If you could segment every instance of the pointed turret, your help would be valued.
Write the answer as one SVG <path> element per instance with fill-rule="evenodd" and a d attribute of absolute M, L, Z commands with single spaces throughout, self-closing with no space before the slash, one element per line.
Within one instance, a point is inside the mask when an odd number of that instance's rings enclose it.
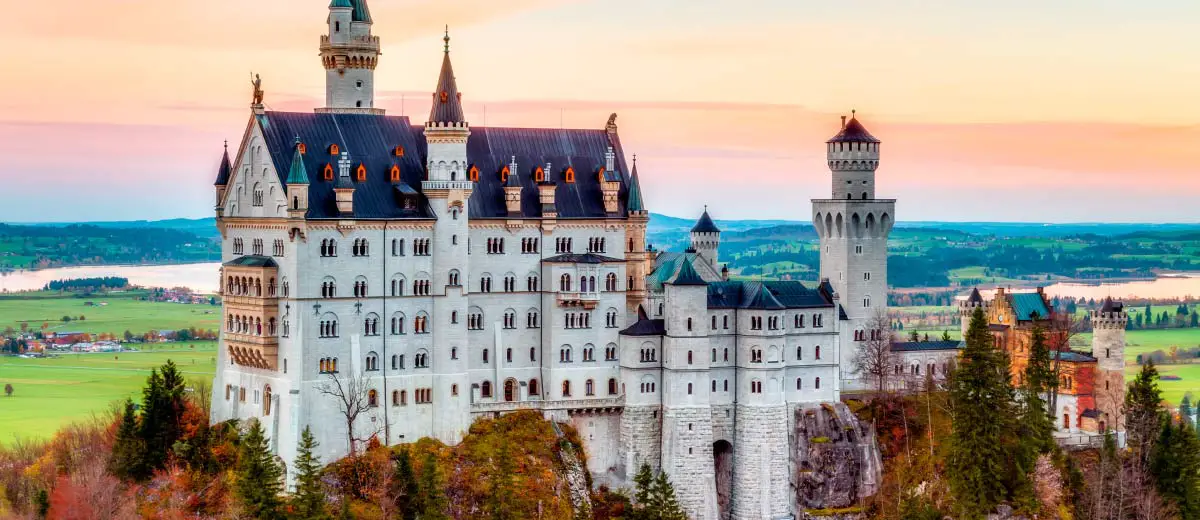
<path fill-rule="evenodd" d="M 709 285 L 697 272 L 690 261 L 685 258 L 681 263 L 680 269 L 674 278 L 666 283 L 677 286 L 690 285 Z"/>
<path fill-rule="evenodd" d="M 232 170 L 231 163 L 228 152 L 228 143 L 226 140 L 223 158 L 218 169 L 218 173 L 214 183 L 216 200 L 215 205 L 217 208 L 218 217 L 222 212 L 221 205 L 225 195 Z"/>
<path fill-rule="evenodd" d="M 691 231 L 691 233 L 720 233 L 720 231 L 711 218 L 706 207 L 703 213 Z"/>
<path fill-rule="evenodd" d="M 218 169 L 218 173 L 214 185 L 217 186 L 226 186 L 228 183 L 232 169 L 231 162 L 228 152 L 228 143 L 226 140 L 223 157 Z"/>
<path fill-rule="evenodd" d="M 869 132 L 856 117 L 856 111 L 852 111 L 852 115 L 848 122 L 845 116 L 842 117 L 842 127 L 838 134 L 831 138 L 827 143 L 879 143 L 880 141 Z"/>
<path fill-rule="evenodd" d="M 637 166 L 636 156 L 635 154 L 629 185 L 629 190 L 627 204 L 627 210 L 632 213 L 635 212 L 646 212 L 643 201 Z"/>
<path fill-rule="evenodd" d="M 718 265 L 718 250 L 720 242 L 720 231 L 715 224 L 709 214 L 706 206 L 704 211 L 690 233 L 691 249 L 695 250 L 715 271 Z"/>
<path fill-rule="evenodd" d="M 452 65 L 449 54 L 449 43 L 448 26 L 444 38 L 444 56 L 437 87 L 433 95 L 433 104 L 429 119 L 429 123 L 445 124 L 442 126 L 456 126 L 460 123 L 466 123 L 461 103 L 461 95 L 458 91 Z"/>
<path fill-rule="evenodd" d="M 304 218 L 308 208 L 308 197 L 309 179 L 303 159 L 303 151 L 304 147 L 299 137 L 296 136 L 292 161 L 286 181 L 286 191 L 289 198 L 288 211 L 289 217 L 296 218 Z"/>

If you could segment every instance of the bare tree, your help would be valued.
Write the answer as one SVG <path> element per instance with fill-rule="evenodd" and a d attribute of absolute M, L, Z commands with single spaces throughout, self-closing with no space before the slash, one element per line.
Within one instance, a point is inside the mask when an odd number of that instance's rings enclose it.
<path fill-rule="evenodd" d="M 373 421 L 373 425 L 369 434 L 360 438 L 356 433 L 356 426 L 360 416 L 369 415 L 375 420 L 371 410 L 377 406 L 378 395 L 373 401 L 369 378 L 362 374 L 352 375 L 340 379 L 336 373 L 329 373 L 329 379 L 317 388 L 320 393 L 334 398 L 345 422 L 346 432 L 350 455 L 357 454 L 356 443 L 367 442 L 383 430 L 382 424 L 377 421 Z"/>
<path fill-rule="evenodd" d="M 856 368 L 860 373 L 875 379 L 877 396 L 883 395 L 888 389 L 888 380 L 898 362 L 898 357 L 892 350 L 893 338 L 891 328 L 891 321 L 885 309 L 878 309 L 868 320 L 865 325 L 867 337 L 856 354 L 854 361 Z"/>
<path fill-rule="evenodd" d="M 1060 379 L 1061 352 L 1071 351 L 1071 340 L 1084 331 L 1085 323 L 1076 315 L 1063 311 L 1055 313 L 1050 322 L 1050 333 L 1047 338 L 1051 353 L 1052 371 L 1053 377 L 1048 390 L 1050 395 L 1047 400 L 1048 412 L 1051 417 L 1056 416 L 1058 391 Z"/>

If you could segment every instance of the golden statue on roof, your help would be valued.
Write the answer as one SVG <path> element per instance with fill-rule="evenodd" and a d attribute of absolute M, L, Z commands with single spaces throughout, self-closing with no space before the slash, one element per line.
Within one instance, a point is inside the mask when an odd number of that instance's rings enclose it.
<path fill-rule="evenodd" d="M 261 105 L 263 102 L 264 93 L 261 87 L 262 83 L 260 76 L 257 74 L 253 74 L 253 78 L 251 81 L 253 88 L 253 105 Z"/>

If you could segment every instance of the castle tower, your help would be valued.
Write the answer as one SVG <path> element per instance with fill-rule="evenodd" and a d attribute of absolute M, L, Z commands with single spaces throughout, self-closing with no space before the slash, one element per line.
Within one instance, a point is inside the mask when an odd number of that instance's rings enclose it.
<path fill-rule="evenodd" d="M 961 337 L 965 340 L 972 316 L 976 308 L 983 308 L 986 314 L 986 303 L 977 288 L 974 288 L 968 298 L 965 300 L 958 302 L 958 314 L 960 319 L 961 333 Z"/>
<path fill-rule="evenodd" d="M 372 20 L 365 0 L 333 0 L 329 7 L 328 34 L 321 36 L 320 51 L 323 64 L 327 72 L 326 83 L 326 106 L 317 112 L 350 113 L 371 113 L 382 114 L 383 110 L 374 108 L 374 73 L 380 54 L 380 39 L 371 34 Z"/>
<path fill-rule="evenodd" d="M 468 350 L 466 328 L 467 289 L 460 285 L 450 285 L 452 274 L 460 280 L 467 275 L 468 201 L 474 186 L 467 175 L 467 143 L 471 133 L 464 116 L 449 54 L 450 37 L 446 32 L 444 57 L 430 115 L 424 130 L 427 143 L 427 180 L 422 183 L 423 191 L 437 219 L 434 228 L 432 250 L 432 270 L 433 322 L 429 330 L 434 333 L 433 366 L 434 408 L 434 435 L 445 442 L 457 443 L 469 427 L 471 391 L 468 376 Z"/>
<path fill-rule="evenodd" d="M 663 367 L 662 469 L 669 477 L 675 488 L 680 504 L 689 518 L 706 519 L 715 518 L 717 509 L 714 459 L 712 453 L 713 442 L 712 413 L 710 402 L 709 341 L 707 335 L 707 284 L 694 269 L 691 262 L 684 261 L 675 277 L 664 285 L 667 312 L 664 324 L 666 333 L 663 339 Z"/>
<path fill-rule="evenodd" d="M 720 241 L 720 231 L 715 224 L 709 215 L 706 207 L 704 212 L 690 232 L 690 236 L 691 248 L 701 255 L 715 271 L 719 270 L 718 265 L 718 249 Z"/>
<path fill-rule="evenodd" d="M 812 220 L 820 239 L 820 278 L 829 280 L 839 297 L 848 319 L 843 323 L 840 362 L 844 388 L 851 390 L 863 387 L 864 380 L 856 373 L 854 359 L 866 335 L 866 323 L 874 313 L 887 310 L 887 240 L 895 219 L 895 199 L 875 199 L 875 171 L 878 165 L 880 141 L 869 133 L 856 117 L 844 118 L 841 131 L 827 142 L 827 161 L 832 174 L 831 199 L 814 199 Z"/>
<path fill-rule="evenodd" d="M 637 319 L 639 306 L 648 305 L 647 298 L 646 276 L 650 271 L 652 258 L 647 249 L 646 237 L 649 215 L 644 204 L 638 171 L 636 154 L 634 155 L 632 170 L 630 177 L 626 205 L 628 216 L 627 233 L 628 241 L 626 254 L 628 279 L 627 284 L 627 314 L 630 324 Z M 615 127 L 609 131 L 615 133 Z"/>
<path fill-rule="evenodd" d="M 1124 360 L 1125 334 L 1128 318 L 1122 303 L 1106 298 L 1100 310 L 1090 311 L 1090 319 L 1093 329 L 1092 354 L 1097 360 L 1097 375 L 1094 387 L 1097 408 L 1101 413 L 1097 429 L 1102 431 L 1106 429 L 1118 432 L 1118 440 L 1123 441 L 1120 435 L 1123 431 L 1120 410 L 1125 398 Z"/>

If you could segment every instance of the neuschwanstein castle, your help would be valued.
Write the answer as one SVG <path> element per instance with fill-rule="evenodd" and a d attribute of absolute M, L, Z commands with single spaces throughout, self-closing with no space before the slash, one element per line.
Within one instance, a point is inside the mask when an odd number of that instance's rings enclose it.
<path fill-rule="evenodd" d="M 224 324 L 213 398 L 213 420 L 260 417 L 281 459 L 293 461 L 300 431 L 312 427 L 328 460 L 347 453 L 346 426 L 337 400 L 319 390 L 333 380 L 359 379 L 369 386 L 368 406 L 356 429 L 392 445 L 428 436 L 456 444 L 475 418 L 528 408 L 577 427 L 585 442 L 595 482 L 624 485 L 643 461 L 668 473 L 692 518 L 776 519 L 796 514 L 789 487 L 794 469 L 786 456 L 796 407 L 839 400 L 843 386 L 856 384 L 852 360 L 870 316 L 887 303 L 887 239 L 895 218 L 894 200 L 877 198 L 874 183 L 881 145 L 856 118 L 844 119 L 826 145 L 832 186 L 829 198 L 812 201 L 812 219 L 820 236 L 821 283 L 730 281 L 718 258 L 721 233 L 705 211 L 691 232 L 691 247 L 683 252 L 655 252 L 646 244 L 647 213 L 636 163 L 627 161 L 614 116 L 594 129 L 474 127 L 467 121 L 453 71 L 448 35 L 428 120 L 416 121 L 375 108 L 373 75 L 381 53 L 366 0 L 333 0 L 319 48 L 327 79 L 326 106 L 309 113 L 266 111 L 259 81 L 241 143 L 222 163 L 215 185 L 217 222 L 222 235 Z"/>

